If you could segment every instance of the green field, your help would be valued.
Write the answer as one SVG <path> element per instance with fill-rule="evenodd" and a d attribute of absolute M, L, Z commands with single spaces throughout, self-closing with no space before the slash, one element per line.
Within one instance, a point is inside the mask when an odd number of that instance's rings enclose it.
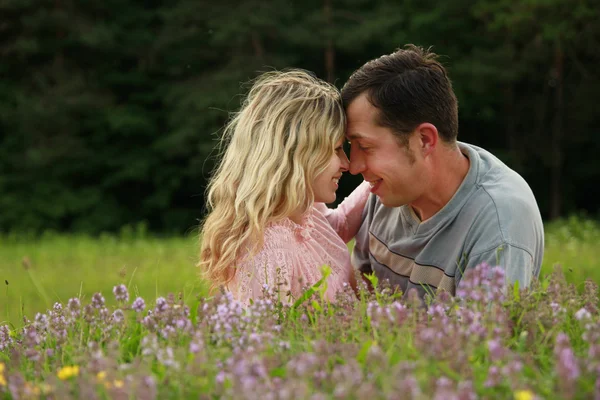
<path fill-rule="evenodd" d="M 0 322 L 7 321 L 21 327 L 23 314 L 32 319 L 37 312 L 44 312 L 56 302 L 66 303 L 69 298 L 82 295 L 82 299 L 89 299 L 92 294 L 99 291 L 110 301 L 112 287 L 123 282 L 133 294 L 148 299 L 165 296 L 169 293 L 181 294 L 186 302 L 193 300 L 199 294 L 205 294 L 206 287 L 198 278 L 194 264 L 197 256 L 197 237 L 154 238 L 131 230 L 125 230 L 121 235 L 93 237 L 49 234 L 35 239 L 18 236 L 0 236 L 0 277 L 5 284 L 0 297 Z M 594 221 L 574 217 L 570 219 L 551 223 L 546 226 L 546 251 L 542 271 L 542 277 L 550 273 L 555 265 L 561 265 L 567 280 L 581 288 L 585 279 L 589 278 L 600 283 L 600 263 L 596 253 L 600 246 L 600 225 Z"/>
<path fill-rule="evenodd" d="M 378 399 L 403 398 L 416 400 L 454 398 L 575 399 L 600 398 L 600 305 L 597 286 L 584 280 L 600 281 L 595 251 L 600 241 L 600 228 L 597 222 L 575 218 L 547 225 L 547 250 L 540 281 L 530 290 L 506 290 L 500 282 L 503 271 L 479 267 L 467 272 L 462 282 L 463 298 L 438 295 L 427 309 L 409 299 L 401 301 L 381 284 L 371 293 L 362 288 L 358 301 L 350 289 L 331 304 L 321 298 L 324 287 L 318 282 L 292 304 L 281 304 L 275 292 L 245 308 L 226 295 L 198 300 L 207 290 L 199 281 L 194 267 L 198 241 L 193 236 L 157 239 L 128 229 L 118 236 L 87 237 L 48 234 L 36 239 L 11 236 L 2 237 L 0 273 L 8 283 L 2 298 L 0 319 L 11 324 L 0 323 L 0 398 L 123 398 L 158 399 L 203 398 L 255 399 L 271 392 L 276 399 Z M 564 276 L 553 271 L 556 264 L 563 265 Z M 33 321 L 23 327 L 22 314 Z M 134 300 L 139 294 L 146 302 Z"/>
<path fill-rule="evenodd" d="M 94 238 L 85 236 L 47 235 L 38 239 L 26 239 L 14 237 L 0 237 L 0 276 L 4 286 L 1 295 L 0 321 L 8 321 L 21 327 L 23 314 L 32 319 L 37 312 L 43 312 L 58 301 L 66 304 L 69 298 L 82 295 L 82 300 L 90 298 L 93 293 L 100 292 L 111 302 L 111 289 L 120 282 L 126 284 L 132 295 L 152 299 L 172 293 L 183 296 L 186 301 L 206 291 L 198 278 L 194 264 L 197 256 L 197 238 L 193 236 L 170 238 L 153 238 L 142 235 L 126 234 L 117 236 L 105 236 Z"/>

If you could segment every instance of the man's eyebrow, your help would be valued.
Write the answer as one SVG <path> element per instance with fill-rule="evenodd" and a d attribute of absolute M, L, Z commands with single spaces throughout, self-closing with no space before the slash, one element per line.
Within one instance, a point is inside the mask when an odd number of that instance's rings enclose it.
<path fill-rule="evenodd" d="M 362 135 L 358 133 L 351 133 L 346 135 L 346 138 L 350 140 L 360 139 L 364 139 L 365 137 Z"/>

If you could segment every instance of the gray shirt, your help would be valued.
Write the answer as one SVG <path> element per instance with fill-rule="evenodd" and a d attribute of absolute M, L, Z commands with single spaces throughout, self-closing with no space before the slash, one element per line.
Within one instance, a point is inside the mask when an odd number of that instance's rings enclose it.
<path fill-rule="evenodd" d="M 416 288 L 422 298 L 425 293 L 443 289 L 454 295 L 465 271 L 482 263 L 504 267 L 507 282 L 511 284 L 518 280 L 520 288 L 529 286 L 534 278 L 539 276 L 544 250 L 544 233 L 541 215 L 532 191 L 523 178 L 486 150 L 459 141 L 459 148 L 470 160 L 469 171 L 452 199 L 432 217 L 422 223 L 409 205 L 391 208 L 383 206 L 375 195 L 371 195 L 363 212 L 363 221 L 357 236 L 352 258 L 352 265 L 363 273 L 374 272 L 380 281 L 388 278 L 392 285 L 406 293 L 412 288 Z"/>

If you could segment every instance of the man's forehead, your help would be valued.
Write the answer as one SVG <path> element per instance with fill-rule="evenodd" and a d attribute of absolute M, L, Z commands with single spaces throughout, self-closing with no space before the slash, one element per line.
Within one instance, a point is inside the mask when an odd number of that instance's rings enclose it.
<path fill-rule="evenodd" d="M 366 137 L 366 136 L 360 133 L 356 132 L 347 132 L 346 134 L 346 138 L 350 140 L 354 140 L 365 139 Z"/>

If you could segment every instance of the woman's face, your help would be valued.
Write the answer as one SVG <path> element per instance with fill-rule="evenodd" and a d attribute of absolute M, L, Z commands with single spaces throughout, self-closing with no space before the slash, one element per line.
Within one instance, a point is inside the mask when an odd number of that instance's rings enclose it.
<path fill-rule="evenodd" d="M 336 192 L 338 188 L 338 182 L 343 172 L 348 171 L 349 167 L 349 161 L 342 147 L 343 139 L 340 139 L 336 144 L 334 152 L 327 167 L 323 172 L 316 176 L 312 186 L 315 198 L 314 199 L 315 202 L 331 203 L 335 201 L 336 197 Z"/>

